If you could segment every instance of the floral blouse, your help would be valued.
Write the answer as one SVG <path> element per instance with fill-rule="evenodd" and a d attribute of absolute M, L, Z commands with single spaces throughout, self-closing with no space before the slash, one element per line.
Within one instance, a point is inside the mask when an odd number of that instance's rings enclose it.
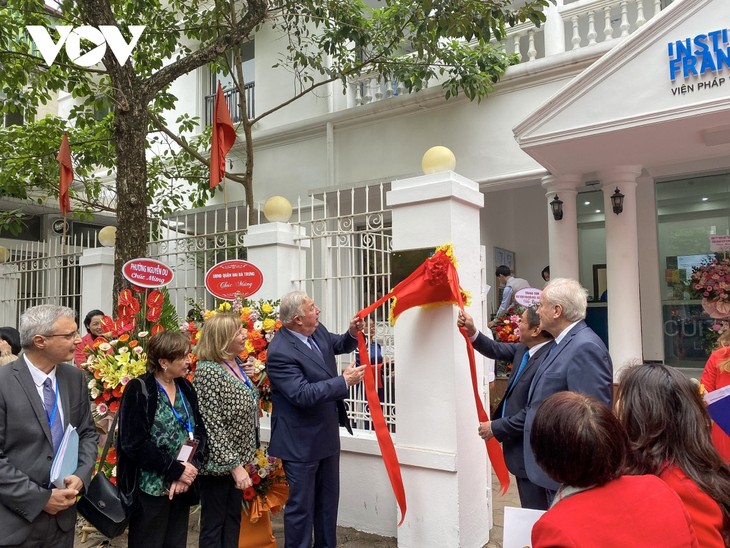
<path fill-rule="evenodd" d="M 249 386 L 229 373 L 220 364 L 209 361 L 200 361 L 197 366 L 193 382 L 198 396 L 200 413 L 206 428 L 208 437 L 208 451 L 201 470 L 201 474 L 216 475 L 224 475 L 237 466 L 247 464 L 253 460 L 257 446 L 258 391 L 254 385 Z"/>
<path fill-rule="evenodd" d="M 185 443 L 188 437 L 186 428 L 177 421 L 168 403 L 169 399 L 162 389 L 158 387 L 158 403 L 150 433 L 150 437 L 156 445 L 171 455 L 177 455 L 181 446 Z M 142 491 L 153 496 L 163 496 L 169 493 L 170 483 L 162 475 L 141 467 L 140 472 L 139 486 Z M 174 404 L 175 410 L 179 416 L 191 421 L 191 428 L 195 428 L 195 421 L 193 416 L 187 412 L 190 408 L 190 404 L 183 405 L 183 394 L 178 388 Z"/>

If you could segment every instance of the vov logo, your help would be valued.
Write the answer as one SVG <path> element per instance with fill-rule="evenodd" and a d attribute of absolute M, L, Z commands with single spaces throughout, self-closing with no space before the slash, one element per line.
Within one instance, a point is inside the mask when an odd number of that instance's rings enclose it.
<path fill-rule="evenodd" d="M 116 26 L 103 25 L 98 27 L 86 26 L 75 27 L 69 26 L 59 26 L 55 27 L 60 37 L 57 43 L 52 39 L 46 27 L 34 25 L 30 25 L 26 27 L 47 65 L 52 65 L 61 49 L 65 44 L 67 55 L 74 64 L 84 67 L 88 67 L 98 64 L 102 59 L 108 46 L 120 65 L 124 65 L 145 29 L 144 25 L 136 25 L 128 27 L 133 37 L 128 44 Z M 96 45 L 92 50 L 81 53 L 81 42 L 82 38 Z"/>

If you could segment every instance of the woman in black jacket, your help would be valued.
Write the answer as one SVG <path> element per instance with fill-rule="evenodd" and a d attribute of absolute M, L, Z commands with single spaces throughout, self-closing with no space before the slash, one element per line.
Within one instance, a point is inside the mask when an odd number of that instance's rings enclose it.
<path fill-rule="evenodd" d="M 130 381 L 126 386 L 120 406 L 117 475 L 120 492 L 131 507 L 128 547 L 163 548 L 186 546 L 190 506 L 198 502 L 195 480 L 202 462 L 206 443 L 205 429 L 199 413 L 197 396 L 190 382 L 184 378 L 189 366 L 190 342 L 182 333 L 162 332 L 150 338 L 147 349 L 148 373 Z"/>

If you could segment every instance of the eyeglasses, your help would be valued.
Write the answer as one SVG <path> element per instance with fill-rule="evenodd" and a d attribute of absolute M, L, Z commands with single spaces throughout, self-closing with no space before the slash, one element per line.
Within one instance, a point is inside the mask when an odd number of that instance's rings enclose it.
<path fill-rule="evenodd" d="M 60 337 L 70 340 L 71 340 L 81 336 L 78 330 L 76 330 L 68 333 L 56 334 L 52 334 L 42 335 L 47 338 Z"/>

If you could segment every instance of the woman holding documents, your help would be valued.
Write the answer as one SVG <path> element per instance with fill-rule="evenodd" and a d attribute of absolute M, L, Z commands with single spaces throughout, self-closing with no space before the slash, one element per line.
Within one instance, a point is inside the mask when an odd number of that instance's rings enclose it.
<path fill-rule="evenodd" d="M 631 447 L 628 470 L 634 474 L 654 474 L 663 480 L 679 495 L 692 519 L 695 532 L 701 547 L 724 547 L 730 539 L 730 468 L 722 461 L 711 441 L 711 423 L 697 389 L 681 371 L 661 364 L 644 364 L 627 368 L 621 376 L 618 388 L 616 410 L 617 415 L 627 431 Z"/>
<path fill-rule="evenodd" d="M 206 435 L 199 412 L 197 396 L 191 384 L 184 377 L 188 371 L 190 347 L 189 339 L 181 333 L 161 332 L 150 338 L 147 349 L 148 373 L 131 381 L 126 385 L 119 412 L 118 463 L 118 486 L 131 508 L 129 527 L 129 547 L 162 548 L 186 546 L 190 506 L 198 502 L 197 490 L 194 483 L 203 459 L 203 454 L 206 444 Z"/>
<path fill-rule="evenodd" d="M 711 392 L 724 387 L 730 385 L 730 328 L 718 339 L 719 348 L 712 352 L 706 364 L 700 381 L 707 391 Z M 718 425 L 713 423 L 712 428 L 712 441 L 720 455 L 726 463 L 730 462 L 730 436 L 721 429 Z"/>

